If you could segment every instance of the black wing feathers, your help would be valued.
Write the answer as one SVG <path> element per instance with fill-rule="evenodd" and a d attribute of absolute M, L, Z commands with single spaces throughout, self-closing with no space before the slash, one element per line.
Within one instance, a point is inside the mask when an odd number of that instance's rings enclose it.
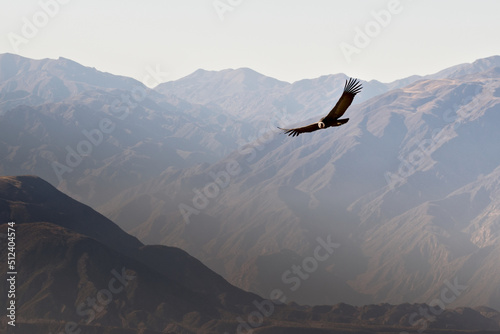
<path fill-rule="evenodd" d="M 286 134 L 293 137 L 305 132 L 312 132 L 320 129 L 319 125 L 322 122 L 326 124 L 326 127 L 323 123 L 322 128 L 333 126 L 338 126 L 346 123 L 349 119 L 344 119 L 338 120 L 345 112 L 352 102 L 356 94 L 360 92 L 362 88 L 361 82 L 357 79 L 350 78 L 345 84 L 343 93 L 338 101 L 328 115 L 321 119 L 320 123 L 315 123 L 302 127 L 291 129 L 285 129 L 279 128 Z"/>
<path fill-rule="evenodd" d="M 324 119 L 336 119 L 342 116 L 351 104 L 354 98 L 354 96 L 360 92 L 362 88 L 362 86 L 358 79 L 350 78 L 345 84 L 344 91 L 342 95 L 337 103 L 330 112 Z"/>
<path fill-rule="evenodd" d="M 285 134 L 286 134 L 293 137 L 297 136 L 302 133 L 307 132 L 312 132 L 318 130 L 319 130 L 319 128 L 318 123 L 315 123 L 302 127 L 290 129 L 286 129 L 280 128 L 279 129 L 283 130 Z"/>

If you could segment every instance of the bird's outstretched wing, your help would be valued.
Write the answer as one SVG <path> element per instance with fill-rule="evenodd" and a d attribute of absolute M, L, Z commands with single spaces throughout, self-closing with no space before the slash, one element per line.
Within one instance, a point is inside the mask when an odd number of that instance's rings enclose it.
<path fill-rule="evenodd" d="M 313 123 L 306 126 L 297 128 L 290 129 L 286 129 L 280 128 L 279 129 L 283 130 L 286 135 L 294 137 L 299 135 L 302 133 L 308 132 L 312 132 L 320 129 L 318 125 L 318 123 Z"/>
<path fill-rule="evenodd" d="M 343 93 L 337 103 L 329 113 L 323 120 L 330 119 L 337 119 L 343 115 L 347 109 L 351 104 L 353 100 L 355 95 L 360 92 L 362 88 L 361 84 L 358 79 L 351 78 L 347 81 L 346 81 Z"/>

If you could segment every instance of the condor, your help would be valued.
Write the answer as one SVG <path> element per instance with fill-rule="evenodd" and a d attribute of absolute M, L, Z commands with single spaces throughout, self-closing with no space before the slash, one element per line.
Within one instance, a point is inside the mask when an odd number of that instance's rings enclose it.
<path fill-rule="evenodd" d="M 323 117 L 320 121 L 303 127 L 288 129 L 278 128 L 280 129 L 290 136 L 297 136 L 302 133 L 311 132 L 321 129 L 325 129 L 334 126 L 339 126 L 348 122 L 349 118 L 340 119 L 352 102 L 356 94 L 360 93 L 362 86 L 358 79 L 354 79 L 350 78 L 345 84 L 343 93 L 339 100 L 327 116 Z"/>

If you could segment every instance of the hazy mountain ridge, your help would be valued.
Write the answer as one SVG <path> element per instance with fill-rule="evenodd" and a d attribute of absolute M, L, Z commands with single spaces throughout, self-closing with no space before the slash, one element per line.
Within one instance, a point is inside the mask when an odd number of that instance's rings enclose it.
<path fill-rule="evenodd" d="M 246 307 L 250 307 L 253 300 L 261 300 L 255 295 L 246 293 L 231 286 L 220 277 L 181 250 L 163 246 L 144 246 L 136 239 L 123 232 L 113 223 L 91 209 L 62 194 L 43 180 L 35 177 L 0 177 L 0 201 L 2 221 L 15 221 L 18 250 L 16 259 L 19 266 L 18 313 L 23 321 L 45 318 L 55 321 L 74 321 L 82 324 L 90 313 L 77 311 L 76 307 L 93 295 L 112 277 L 121 273 L 121 281 L 128 293 L 113 296 L 113 305 L 108 306 L 108 312 L 96 314 L 92 319 L 93 325 L 133 328 L 145 321 L 151 329 L 161 330 L 167 326 L 200 326 L 204 323 L 226 317 L 230 320 L 236 316 L 233 311 L 244 312 Z M 195 321 L 191 324 L 184 317 L 191 312 Z M 122 268 L 128 270 L 126 275 L 121 272 Z"/>
<path fill-rule="evenodd" d="M 62 57 L 57 60 L 50 59 L 34 60 L 11 54 L 2 54 L 0 58 L 0 84 L 1 100 L 0 107 L 3 109 L 25 104 L 30 105 L 37 105 L 48 102 L 59 102 L 69 97 L 74 96 L 86 91 L 99 89 L 104 90 L 130 90 L 134 87 L 145 87 L 138 81 L 127 77 L 110 75 L 96 70 L 85 67 L 71 60 Z"/>
<path fill-rule="evenodd" d="M 192 103 L 219 107 L 227 114 L 237 120 L 243 120 L 247 123 L 252 123 L 262 127 L 270 128 L 277 125 L 284 126 L 291 122 L 295 123 L 306 120 L 314 116 L 328 113 L 336 100 L 341 94 L 347 76 L 343 74 L 328 75 L 313 79 L 300 80 L 291 84 L 267 77 L 247 68 L 240 68 L 235 70 L 211 71 L 199 70 L 190 75 L 175 81 L 158 85 L 155 90 L 163 94 L 172 94 Z M 388 90 L 385 85 L 377 81 L 363 82 L 366 94 L 355 101 L 357 103 Z M 247 133 L 241 133 L 247 136 L 252 135 Z M 325 106 L 325 101 L 331 105 Z"/>
<path fill-rule="evenodd" d="M 39 332 L 60 332 L 70 328 L 100 334 L 117 332 L 134 334 L 145 333 L 223 333 L 254 329 L 259 333 L 273 332 L 330 333 L 351 332 L 373 334 L 429 327 L 429 333 L 481 333 L 492 333 L 500 328 L 500 313 L 488 308 L 446 310 L 434 318 L 417 323 L 411 320 L 412 315 L 429 308 L 424 304 L 391 305 L 387 304 L 358 307 L 342 304 L 331 306 L 305 307 L 294 305 L 269 307 L 271 302 L 231 286 L 227 282 L 180 249 L 162 246 L 142 246 L 111 222 L 88 207 L 59 192 L 45 181 L 33 176 L 0 177 L 0 194 L 1 220 L 15 222 L 17 251 L 16 334 Z M 256 310 L 265 314 L 259 322 L 244 321 Z M 8 333 L 12 330 L 3 318 L 0 327 Z M 7 223 L 0 226 L 1 233 L 7 232 Z M 6 295 L 5 286 L 1 285 L 0 292 Z"/>
<path fill-rule="evenodd" d="M 180 169 L 207 161 L 214 162 L 236 148 L 237 129 L 220 133 L 220 120 L 215 112 L 203 106 L 190 104 L 178 98 L 159 94 L 133 79 L 111 75 L 88 68 L 66 59 L 50 60 L 34 60 L 10 54 L 0 55 L 0 150 L 5 158 L 0 166 L 0 170 L 4 175 L 35 174 L 43 177 L 89 205 L 102 204 L 124 189 L 156 176 L 169 167 Z M 209 115 L 203 120 L 202 115 Z"/>
<path fill-rule="evenodd" d="M 345 127 L 292 139 L 277 135 L 248 151 L 240 150 L 219 163 L 201 170 L 180 174 L 169 174 L 150 185 L 150 195 L 170 189 L 169 197 L 153 208 L 144 224 L 131 231 L 143 240 L 177 245 L 191 251 L 235 284 L 265 295 L 274 282 L 281 285 L 280 276 L 294 261 L 286 260 L 284 265 L 277 264 L 273 276 L 260 271 L 258 265 L 265 254 L 273 254 L 289 248 L 298 260 L 313 248 L 315 236 L 331 233 L 337 242 L 344 245 L 348 255 L 338 260 L 337 268 L 314 273 L 321 278 L 314 284 L 305 282 L 294 298 L 303 302 L 318 303 L 335 303 L 347 293 L 352 303 L 422 301 L 433 300 L 442 288 L 444 280 L 460 279 L 471 284 L 472 290 L 458 297 L 454 305 L 490 305 L 498 308 L 500 299 L 496 280 L 486 282 L 480 278 L 496 270 L 496 245 L 489 250 L 472 242 L 480 232 L 496 241 L 496 199 L 484 195 L 471 202 L 487 207 L 480 213 L 473 207 L 474 215 L 467 216 L 477 225 L 483 216 L 492 217 L 488 224 L 475 227 L 476 233 L 467 224 L 441 223 L 442 219 L 450 221 L 450 200 L 446 209 L 437 209 L 454 192 L 500 165 L 497 143 L 500 139 L 495 131 L 500 103 L 497 92 L 499 88 L 498 70 L 494 67 L 472 75 L 476 66 L 465 66 L 467 70 L 445 72 L 450 78 L 422 80 L 353 106 L 349 110 L 350 122 Z M 168 202 L 191 204 L 196 195 L 193 189 L 202 190 L 226 164 L 235 159 L 243 169 L 199 215 L 190 215 L 191 223 L 186 225 L 175 205 Z M 316 285 L 331 286 L 332 279 L 337 286 L 329 293 L 314 290 Z M 406 282 L 393 280 L 395 271 L 399 273 L 397 277 L 410 277 Z M 464 202 L 457 201 L 451 207 L 464 207 Z M 125 197 L 133 198 L 134 189 Z M 116 218 L 120 215 L 118 211 L 110 215 Z M 479 268 L 472 264 L 481 260 Z M 202 239 L 194 238 L 202 233 Z M 277 236 L 289 235 L 284 239 Z"/>
<path fill-rule="evenodd" d="M 345 81 L 348 77 L 344 74 L 334 74 L 326 75 L 313 79 L 305 79 L 290 83 L 267 77 L 247 68 L 238 68 L 219 71 L 198 70 L 191 74 L 181 79 L 160 84 L 154 89 L 163 94 L 172 94 L 192 103 L 206 105 L 216 105 L 237 118 L 244 119 L 267 125 L 271 122 L 275 125 L 284 117 L 293 117 L 285 121 L 299 122 L 303 119 L 308 119 L 312 116 L 322 116 L 328 112 L 341 94 Z M 431 79 L 454 78 L 470 74 L 476 74 L 495 67 L 500 67 L 500 55 L 478 60 L 470 64 L 460 64 L 430 75 L 422 76 L 417 75 L 387 83 L 383 83 L 377 80 L 363 81 L 363 94 L 359 94 L 353 102 L 357 104 L 388 91 L 401 88 L 419 80 Z M 261 115 L 267 116 L 267 124 L 265 118 Z"/>
<path fill-rule="evenodd" d="M 304 303 L 329 304 L 345 301 L 356 304 L 411 301 L 428 302 L 439 296 L 444 280 L 460 279 L 459 283 L 476 287 L 455 300 L 453 305 L 490 305 L 498 308 L 499 293 L 494 280 L 486 281 L 479 276 L 495 270 L 498 230 L 496 189 L 478 191 L 478 195 L 451 196 L 491 172 L 499 165 L 497 125 L 499 89 L 498 56 L 444 70 L 430 78 L 413 77 L 392 83 L 364 82 L 364 89 L 348 112 L 349 123 L 342 127 L 291 139 L 275 133 L 253 141 L 281 121 L 292 124 L 327 112 L 340 95 L 346 76 L 334 75 L 289 84 L 263 77 L 248 69 L 215 72 L 199 71 L 177 83 L 167 84 L 164 94 L 150 92 L 102 144 L 59 184 L 59 188 L 99 209 L 143 241 L 182 247 L 237 285 L 267 296 L 273 287 L 290 288 L 282 279 L 282 274 L 311 254 L 318 236 L 328 236 L 341 245 L 337 253 L 288 297 Z M 94 89 L 65 98 L 62 102 L 2 109 L 0 151 L 7 157 L 0 166 L 3 174 L 38 174 L 57 184 L 50 162 L 65 160 L 64 142 L 74 147 L 83 139 L 82 130 L 91 130 L 104 117 L 115 120 L 109 106 L 127 90 Z M 193 205 L 197 189 L 201 191 L 234 161 L 241 167 L 215 197 L 186 223 L 179 209 L 179 204 Z M 455 222 L 451 208 L 461 208 L 466 205 L 476 205 L 467 216 L 473 223 Z M 225 91 L 209 83 L 215 76 Z M 55 137 L 62 128 L 68 136 Z M 217 161 L 221 156 L 239 147 L 224 159 Z M 197 105 L 188 99 L 198 100 L 207 105 Z"/>

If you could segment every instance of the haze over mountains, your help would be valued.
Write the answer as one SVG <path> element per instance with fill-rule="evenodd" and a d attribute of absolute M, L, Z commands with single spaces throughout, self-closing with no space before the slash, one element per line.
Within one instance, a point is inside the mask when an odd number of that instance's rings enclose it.
<path fill-rule="evenodd" d="M 446 307 L 485 306 L 500 309 L 500 186 L 500 131 L 500 56 L 451 67 L 430 76 L 404 78 L 393 83 L 363 82 L 363 89 L 345 115 L 351 120 L 344 126 L 290 139 L 278 133 L 274 127 L 305 123 L 325 115 L 339 97 L 347 75 L 339 74 L 287 83 L 263 76 L 248 68 L 215 72 L 200 70 L 178 81 L 160 84 L 152 91 L 133 79 L 102 73 L 67 60 L 33 60 L 8 54 L 0 55 L 0 170 L 2 175 L 37 174 L 76 199 L 97 209 L 145 244 L 160 244 L 182 248 L 233 284 L 267 298 L 273 289 L 283 289 L 290 300 L 314 305 L 327 304 L 429 303 L 439 298 L 447 284 L 462 287 Z M 319 237 L 339 245 L 327 260 L 305 263 L 303 259 L 314 258 Z"/>
<path fill-rule="evenodd" d="M 454 301 L 455 305 L 488 305 L 500 308 L 500 282 L 490 277 L 499 277 L 498 168 L 500 164 L 498 124 L 500 119 L 499 56 L 477 61 L 475 64 L 458 66 L 391 90 L 351 107 L 349 115 L 352 118 L 346 127 L 291 139 L 274 133 L 205 169 L 196 168 L 182 173 L 165 173 L 163 177 L 126 193 L 116 203 L 127 201 L 128 205 L 111 212 L 109 216 L 131 227 L 134 224 L 127 217 L 137 210 L 150 213 L 148 220 L 130 231 L 145 241 L 173 244 L 187 249 L 229 279 L 231 283 L 264 295 L 275 285 L 284 285 L 282 273 L 313 251 L 317 235 L 329 235 L 342 245 L 338 255 L 292 295 L 300 303 L 334 303 L 347 300 L 357 304 L 388 301 L 395 303 L 433 300 L 442 288 L 445 280 L 457 279 L 470 289 Z M 170 198 L 195 207 L 195 189 L 202 190 L 234 160 L 242 171 L 199 214 L 191 214 L 189 226 L 178 214 L 179 209 L 160 196 L 167 188 Z M 160 84 L 159 91 L 165 87 L 191 102 L 215 103 L 223 108 L 225 102 L 220 102 L 225 90 L 208 89 L 214 98 L 210 102 L 199 97 L 203 95 L 203 80 L 195 73 L 191 86 L 198 88 L 187 94 L 182 84 Z M 330 100 L 315 87 L 302 94 L 294 93 L 296 99 L 314 94 L 324 105 Z M 325 86 L 341 89 L 345 77 Z M 306 112 L 290 112 L 292 118 L 307 119 Z M 216 82 L 229 73 L 212 73 Z M 234 94 L 221 101 L 229 101 L 241 95 Z M 231 110 L 244 110 L 245 103 Z M 308 105 L 306 101 L 294 105 Z"/>
<path fill-rule="evenodd" d="M 230 320 L 260 298 L 233 287 L 198 261 L 179 249 L 163 246 L 145 246 L 103 216 L 58 191 L 40 178 L 30 176 L 0 177 L 0 201 L 2 222 L 15 221 L 17 251 L 16 260 L 19 271 L 17 278 L 17 313 L 22 322 L 40 326 L 35 328 L 58 332 L 65 329 L 65 323 L 84 324 L 83 329 L 92 330 L 92 326 L 139 328 L 145 325 L 150 329 L 158 332 L 167 327 L 174 332 L 176 327 L 196 326 L 212 320 L 212 325 L 226 317 Z M 29 324 L 22 324 L 20 331 L 14 333 L 30 332 Z M 2 232 L 7 232 L 7 223 L 2 224 Z M 2 285 L 2 296 L 7 295 L 6 287 Z M 2 277 L 6 279 L 8 270 L 2 271 Z M 7 248 L 2 247 L 2 253 L 6 256 Z M 1 267 L 7 269 L 6 262 Z"/>
<path fill-rule="evenodd" d="M 0 324 L 2 332 L 19 334 L 80 332 L 101 334 L 110 333 L 148 334 L 163 333 L 250 333 L 288 333 L 292 331 L 303 333 L 343 333 L 347 332 L 372 334 L 426 328 L 432 333 L 487 333 L 500 329 L 500 312 L 485 307 L 442 310 L 432 317 L 425 317 L 423 311 L 430 312 L 430 306 L 423 304 L 406 304 L 394 306 L 387 304 L 358 307 L 342 304 L 332 306 L 306 307 L 295 305 L 283 305 L 280 301 L 287 302 L 283 292 L 275 295 L 276 301 L 267 300 L 234 287 L 185 252 L 177 248 L 155 245 L 143 245 L 100 214 L 58 191 L 44 180 L 33 176 L 14 177 L 0 177 L 0 219 L 7 222 L 16 220 L 16 225 L 0 224 L 0 233 L 7 234 L 7 227 L 13 226 L 16 232 L 16 269 L 15 326 L 7 325 L 10 318 L 2 317 Z M 10 278 L 7 261 L 0 263 L 2 281 Z M 9 287 L 2 283 L 0 291 L 1 296 L 7 296 Z M 1 247 L 0 256 L 6 259 L 8 247 Z M 6 298 L 1 300 L 3 308 L 9 306 Z"/>

